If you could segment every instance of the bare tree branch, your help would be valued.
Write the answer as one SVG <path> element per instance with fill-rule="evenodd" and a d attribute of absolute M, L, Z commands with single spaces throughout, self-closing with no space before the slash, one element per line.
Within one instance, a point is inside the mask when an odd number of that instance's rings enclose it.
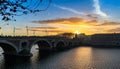
<path fill-rule="evenodd" d="M 47 10 L 50 5 L 51 1 L 52 0 L 48 0 L 48 5 L 45 6 L 47 7 L 43 9 L 39 9 L 39 8 L 41 5 L 40 4 L 44 1 L 42 0 L 0 0 L 0 16 L 3 18 L 0 20 L 6 21 L 10 21 L 8 20 L 14 19 L 15 21 L 14 16 L 28 15 L 26 14 L 34 13 Z M 36 4 L 33 4 L 34 3 Z"/>

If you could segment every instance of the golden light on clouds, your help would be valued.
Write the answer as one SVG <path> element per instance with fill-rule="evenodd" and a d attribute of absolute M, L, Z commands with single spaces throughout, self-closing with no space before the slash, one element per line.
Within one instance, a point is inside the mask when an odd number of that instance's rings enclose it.
<path fill-rule="evenodd" d="M 115 33 L 120 32 L 119 27 L 120 29 L 120 23 L 119 22 L 115 22 L 103 21 L 101 24 L 98 18 L 97 20 L 97 17 L 93 16 L 89 14 L 90 15 L 86 15 L 89 19 L 82 18 L 76 17 L 66 18 L 62 18 L 47 20 L 33 21 L 32 20 L 33 23 L 42 24 L 46 24 L 57 27 L 64 32 L 73 32 L 77 31 L 78 34 L 78 31 L 82 33 L 89 34 L 87 35 L 98 33 L 112 33 L 117 32 Z"/>

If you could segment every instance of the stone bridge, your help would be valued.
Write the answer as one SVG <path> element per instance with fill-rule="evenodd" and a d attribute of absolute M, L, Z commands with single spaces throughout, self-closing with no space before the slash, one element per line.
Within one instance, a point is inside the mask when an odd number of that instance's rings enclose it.
<path fill-rule="evenodd" d="M 41 50 L 57 50 L 65 48 L 70 48 L 68 47 L 76 46 L 80 45 L 80 44 L 79 40 L 66 38 L 60 37 L 31 37 L 33 36 L 29 37 L 12 37 L 8 36 L 10 37 L 0 37 L 0 47 L 2 47 L 2 50 L 3 48 L 5 54 L 11 55 L 22 56 L 30 56 L 31 54 L 30 52 L 32 47 L 36 44 L 38 45 L 40 51 Z"/>

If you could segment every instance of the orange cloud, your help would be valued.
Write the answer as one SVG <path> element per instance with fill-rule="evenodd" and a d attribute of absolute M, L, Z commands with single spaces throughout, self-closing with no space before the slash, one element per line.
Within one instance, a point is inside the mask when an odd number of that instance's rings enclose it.
<path fill-rule="evenodd" d="M 70 30 L 63 30 L 57 27 L 29 27 L 29 31 L 33 31 L 40 32 L 49 33 L 50 36 L 51 34 L 51 33 L 55 35 L 56 34 L 65 33 L 63 32 L 68 32 Z"/>
<path fill-rule="evenodd" d="M 50 20 L 46 20 L 36 21 L 31 21 L 34 23 L 47 24 L 61 24 L 74 25 L 84 25 L 82 24 L 86 25 L 88 25 L 92 26 L 90 25 L 95 26 L 109 26 L 113 25 L 111 26 L 116 25 L 120 25 L 120 23 L 118 22 L 110 22 L 98 23 L 99 21 L 94 19 L 96 18 L 98 17 L 95 17 L 89 14 L 90 15 L 85 15 L 92 18 L 95 18 L 93 19 L 95 20 L 91 20 L 87 21 L 86 19 L 82 18 L 75 17 L 67 18 L 54 19 Z"/>
<path fill-rule="evenodd" d="M 47 24 L 71 24 L 72 25 L 80 23 L 78 22 L 82 22 L 86 21 L 82 18 L 74 17 L 70 17 L 72 18 L 62 18 L 50 20 L 46 20 L 38 21 L 31 21 L 34 23 Z"/>
<path fill-rule="evenodd" d="M 97 26 L 98 25 L 98 21 L 96 20 L 92 20 L 90 21 L 86 21 L 85 24 L 88 25 L 93 26 Z"/>
<path fill-rule="evenodd" d="M 106 22 L 104 23 L 96 25 L 99 26 L 113 26 L 120 25 L 120 23 L 118 22 Z"/>
<path fill-rule="evenodd" d="M 99 23 L 99 20 L 97 19 L 98 18 L 91 15 L 85 15 L 87 16 L 93 18 L 89 20 L 82 18 L 75 17 L 67 18 L 54 19 L 48 20 L 35 21 L 31 21 L 34 23 L 43 24 L 48 24 L 52 26 L 55 26 L 53 27 L 46 27 L 46 29 L 50 30 L 52 32 L 61 32 L 62 29 L 62 32 L 73 32 L 77 30 L 78 30 L 82 33 L 90 34 L 99 33 L 111 32 L 113 30 L 110 29 L 117 28 L 120 26 L 120 23 L 118 22 L 107 22 Z M 45 29 L 45 27 L 39 27 L 36 29 Z M 58 31 L 53 31 L 55 30 L 60 30 Z M 107 31 L 110 30 L 111 30 L 111 31 Z"/>
<path fill-rule="evenodd" d="M 116 33 L 120 33 L 120 28 L 113 28 L 115 29 L 106 30 L 109 32 Z"/>

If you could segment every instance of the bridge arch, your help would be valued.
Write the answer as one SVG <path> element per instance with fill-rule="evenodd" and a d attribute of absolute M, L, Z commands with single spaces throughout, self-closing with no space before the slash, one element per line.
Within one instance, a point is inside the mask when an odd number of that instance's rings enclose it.
<path fill-rule="evenodd" d="M 57 49 L 66 47 L 66 43 L 63 41 L 59 41 L 55 43 L 55 48 L 57 48 Z"/>
<path fill-rule="evenodd" d="M 52 45 L 48 40 L 44 39 L 40 39 L 35 41 L 34 41 L 32 45 L 31 47 L 31 49 L 33 45 L 34 46 L 36 43 L 38 45 L 39 49 L 43 49 L 44 48 L 45 49 L 52 48 Z"/>
<path fill-rule="evenodd" d="M 17 47 L 13 44 L 7 41 L 0 41 L 0 46 L 3 50 L 5 54 L 12 55 L 16 55 L 18 52 Z"/>

